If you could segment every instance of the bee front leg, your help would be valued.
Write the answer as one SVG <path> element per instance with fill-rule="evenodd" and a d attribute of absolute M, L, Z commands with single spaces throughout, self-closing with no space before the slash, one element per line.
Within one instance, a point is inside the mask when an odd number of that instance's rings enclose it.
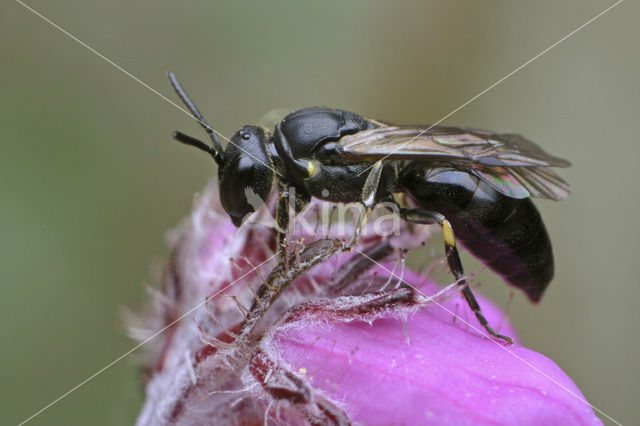
<path fill-rule="evenodd" d="M 279 187 L 278 201 L 276 205 L 277 250 L 281 265 L 283 265 L 285 273 L 289 269 L 288 240 L 290 224 L 291 219 L 290 214 L 293 210 L 294 217 L 303 210 L 309 204 L 311 196 L 307 192 L 298 190 L 294 187 L 287 188 L 283 183 Z"/>
<path fill-rule="evenodd" d="M 499 334 L 488 324 L 474 295 L 463 276 L 464 274 L 462 263 L 456 245 L 454 233 L 450 223 L 442 214 L 421 209 L 413 209 L 399 208 L 399 214 L 405 220 L 412 223 L 421 224 L 432 224 L 436 223 L 440 225 L 442 229 L 445 245 L 445 251 L 447 260 L 450 268 L 456 279 L 458 285 L 462 287 L 462 292 L 468 305 L 474 313 L 480 323 L 490 335 L 496 338 L 501 339 L 508 343 L 513 343 L 510 337 Z"/>
<path fill-rule="evenodd" d="M 285 187 L 280 187 L 276 209 L 277 241 L 278 256 L 280 260 L 280 264 L 283 266 L 285 271 L 288 270 L 288 240 L 289 218 L 289 209 L 290 199 L 289 192 Z"/>
<path fill-rule="evenodd" d="M 298 277 L 316 265 L 323 262 L 338 253 L 342 250 L 342 241 L 335 239 L 321 239 L 308 244 L 297 254 L 298 262 L 292 264 L 288 271 L 284 271 L 284 266 L 281 262 L 272 270 L 267 279 L 258 289 L 255 297 L 241 330 L 241 335 L 247 335 L 251 333 L 253 328 L 261 317 L 266 313 L 285 288 L 291 284 Z"/>

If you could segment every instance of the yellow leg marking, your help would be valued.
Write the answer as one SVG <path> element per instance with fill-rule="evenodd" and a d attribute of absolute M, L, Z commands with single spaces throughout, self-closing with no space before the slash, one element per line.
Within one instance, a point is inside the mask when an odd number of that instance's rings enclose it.
<path fill-rule="evenodd" d="M 443 236 L 445 243 L 446 244 L 451 247 L 455 247 L 455 239 L 454 234 L 452 228 L 450 224 L 446 219 L 442 223 Z"/>
<path fill-rule="evenodd" d="M 402 208 L 411 208 L 412 206 L 409 201 L 405 193 L 403 192 L 399 192 L 401 193 L 396 193 L 392 194 L 393 197 L 396 204 Z"/>

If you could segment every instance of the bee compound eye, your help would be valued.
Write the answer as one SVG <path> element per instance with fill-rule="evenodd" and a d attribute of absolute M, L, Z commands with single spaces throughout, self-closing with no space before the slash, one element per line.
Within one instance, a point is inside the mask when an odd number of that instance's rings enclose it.
<path fill-rule="evenodd" d="M 241 155 L 225 168 L 221 171 L 219 183 L 221 205 L 231 217 L 240 220 L 249 214 L 259 209 L 263 206 L 271 191 L 274 173 L 272 169 L 267 165 L 248 155 Z"/>

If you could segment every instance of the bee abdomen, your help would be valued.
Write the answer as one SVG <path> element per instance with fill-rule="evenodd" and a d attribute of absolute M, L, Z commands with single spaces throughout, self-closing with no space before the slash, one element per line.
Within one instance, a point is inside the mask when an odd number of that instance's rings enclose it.
<path fill-rule="evenodd" d="M 427 173 L 411 172 L 404 175 L 401 182 L 410 193 L 415 202 L 425 209 L 443 214 L 451 223 L 457 240 L 490 269 L 502 276 L 508 283 L 524 291 L 532 301 L 538 301 L 553 276 L 554 269 L 551 243 L 545 227 L 538 211 L 530 199 L 516 199 L 505 196 L 480 179 L 462 170 L 444 169 Z"/>
<path fill-rule="evenodd" d="M 458 231 L 454 229 L 458 240 L 472 253 L 493 271 L 499 274 L 508 282 L 524 291 L 532 301 L 539 301 L 543 292 L 553 277 L 554 267 L 551 243 L 546 229 L 536 208 L 529 198 L 516 200 L 512 199 L 513 203 L 505 220 L 497 224 L 482 223 L 482 215 L 476 215 L 475 203 L 471 203 L 462 216 L 452 222 L 459 222 Z"/>

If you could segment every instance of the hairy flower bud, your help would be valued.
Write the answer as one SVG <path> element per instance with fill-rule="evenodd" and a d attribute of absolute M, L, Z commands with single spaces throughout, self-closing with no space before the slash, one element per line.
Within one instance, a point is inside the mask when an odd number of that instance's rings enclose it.
<path fill-rule="evenodd" d="M 250 223 L 237 230 L 219 209 L 215 182 L 210 185 L 190 216 L 171 236 L 171 255 L 145 324 L 134 329 L 137 337 L 143 340 L 166 328 L 146 345 L 144 368 L 146 400 L 137 425 L 270 424 L 569 424 L 601 424 L 575 384 L 549 358 L 516 344 L 510 345 L 488 338 L 454 285 L 441 289 L 420 273 L 404 269 L 404 254 L 427 240 L 429 229 L 403 229 L 396 235 L 382 237 L 366 230 L 356 250 L 344 254 L 336 250 L 328 259 L 310 266 L 315 254 L 336 248 L 332 227 L 320 227 L 312 234 L 297 230 L 290 242 L 290 265 L 278 265 L 274 232 L 268 228 Z M 288 287 L 268 310 L 255 300 L 259 286 L 277 275 Z M 490 324 L 501 325 L 500 332 L 515 338 L 515 333 L 502 312 L 482 297 L 477 297 Z M 251 305 L 259 313 L 248 326 L 243 324 Z"/>

